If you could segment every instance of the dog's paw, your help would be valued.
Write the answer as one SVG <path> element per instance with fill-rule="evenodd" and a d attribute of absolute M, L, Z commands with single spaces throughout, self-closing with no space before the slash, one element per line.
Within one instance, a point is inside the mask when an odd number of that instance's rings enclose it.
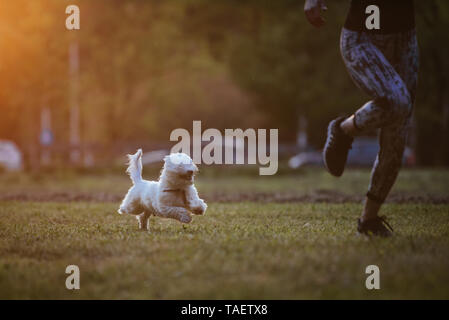
<path fill-rule="evenodd" d="M 189 215 L 184 214 L 184 215 L 181 216 L 179 220 L 180 222 L 185 223 L 190 223 L 192 221 L 192 217 Z"/>
<path fill-rule="evenodd" d="M 192 212 L 197 215 L 203 215 L 205 212 L 207 208 L 207 204 L 204 201 L 200 199 L 196 204 L 193 208 L 192 206 Z"/>
<path fill-rule="evenodd" d="M 200 207 L 195 207 L 197 208 L 192 208 L 192 212 L 196 215 L 203 215 L 205 211 L 206 210 Z"/>

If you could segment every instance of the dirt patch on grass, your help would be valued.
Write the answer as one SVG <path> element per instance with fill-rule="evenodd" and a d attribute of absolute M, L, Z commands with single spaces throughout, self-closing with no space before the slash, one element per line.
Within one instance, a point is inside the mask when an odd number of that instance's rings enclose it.
<path fill-rule="evenodd" d="M 209 202 L 219 202 L 223 203 L 240 202 L 248 201 L 252 202 L 271 203 L 269 202 L 282 203 L 342 203 L 361 202 L 364 198 L 364 194 L 356 195 L 350 195 L 330 190 L 317 190 L 304 194 L 300 194 L 292 192 L 274 192 L 270 193 L 256 192 L 246 192 L 236 193 L 222 192 L 206 193 L 203 198 Z M 123 195 L 107 193 L 60 192 L 45 192 L 41 193 L 35 192 L 30 193 L 9 193 L 0 195 L 0 200 L 19 201 L 58 202 L 121 202 Z M 393 193 L 386 201 L 390 203 L 413 203 L 436 204 L 449 204 L 449 196 L 443 196 L 426 194 Z"/>
<path fill-rule="evenodd" d="M 93 193 L 71 192 L 42 192 L 44 193 L 36 192 L 26 193 L 9 193 L 0 195 L 0 200 L 21 201 L 51 202 L 116 202 L 121 201 L 122 197 L 116 194 L 102 193 Z"/>
<path fill-rule="evenodd" d="M 364 200 L 364 195 L 350 195 L 330 190 L 318 190 L 313 192 L 302 194 L 285 192 L 263 193 L 218 194 L 218 193 L 210 195 L 209 201 L 220 202 L 236 202 L 247 201 L 260 202 L 293 203 L 297 202 L 310 203 L 347 203 L 360 202 Z M 449 204 L 449 197 L 431 195 L 401 194 L 398 193 L 390 195 L 387 202 L 392 203 L 415 203 L 438 204 Z"/>

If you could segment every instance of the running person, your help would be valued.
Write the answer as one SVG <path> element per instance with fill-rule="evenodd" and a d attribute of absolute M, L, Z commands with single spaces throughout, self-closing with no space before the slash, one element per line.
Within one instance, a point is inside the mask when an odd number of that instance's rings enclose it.
<path fill-rule="evenodd" d="M 343 60 L 352 79 L 358 87 L 370 96 L 372 100 L 368 102 L 349 117 L 340 117 L 330 122 L 328 129 L 326 142 L 323 152 L 323 156 L 326 167 L 330 173 L 337 177 L 342 175 L 354 137 L 359 134 L 369 130 L 380 129 L 379 145 L 380 149 L 374 165 L 362 215 L 358 220 L 358 229 L 359 233 L 386 236 L 391 235 L 392 228 L 386 223 L 385 218 L 378 215 L 379 210 L 394 184 L 400 169 L 410 125 L 417 84 L 418 66 L 418 48 L 415 30 L 414 5 L 413 0 L 352 0 L 349 12 L 341 34 L 340 47 Z M 313 26 L 320 27 L 324 22 L 320 12 L 327 9 L 323 0 L 306 0 L 305 5 L 306 17 Z M 380 29 L 368 29 L 366 22 L 371 13 L 366 13 L 369 5 L 375 5 L 379 9 Z"/>

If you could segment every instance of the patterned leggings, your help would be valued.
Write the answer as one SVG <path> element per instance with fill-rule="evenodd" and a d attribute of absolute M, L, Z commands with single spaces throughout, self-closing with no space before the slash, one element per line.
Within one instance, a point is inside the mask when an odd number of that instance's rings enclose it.
<path fill-rule="evenodd" d="M 396 179 L 400 169 L 407 138 L 410 127 L 417 83 L 419 58 L 418 47 L 415 30 L 394 34 L 370 34 L 348 30 L 344 28 L 342 32 L 340 46 L 343 59 L 351 77 L 358 87 L 368 94 L 372 99 L 355 112 L 354 125 L 360 132 L 380 128 L 380 150 L 373 167 L 368 194 L 368 198 L 380 203 L 384 202 Z"/>

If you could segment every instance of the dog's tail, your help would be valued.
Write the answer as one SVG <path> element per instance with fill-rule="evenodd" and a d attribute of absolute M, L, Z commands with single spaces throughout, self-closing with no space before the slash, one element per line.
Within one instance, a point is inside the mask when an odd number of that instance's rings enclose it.
<path fill-rule="evenodd" d="M 129 175 L 133 183 L 135 184 L 142 181 L 142 149 L 138 149 L 136 153 L 132 155 L 128 154 L 127 156 L 129 161 L 128 162 L 128 167 L 126 171 Z"/>

